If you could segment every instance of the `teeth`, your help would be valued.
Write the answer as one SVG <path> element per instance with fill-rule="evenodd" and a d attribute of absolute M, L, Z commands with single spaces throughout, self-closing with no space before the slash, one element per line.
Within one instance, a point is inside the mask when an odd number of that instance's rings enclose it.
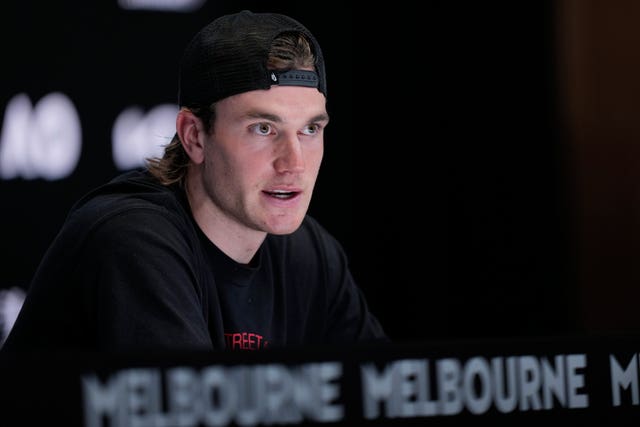
<path fill-rule="evenodd" d="M 274 190 L 269 193 L 274 197 L 279 198 L 287 198 L 292 197 L 293 193 L 293 192 L 281 190 Z"/>

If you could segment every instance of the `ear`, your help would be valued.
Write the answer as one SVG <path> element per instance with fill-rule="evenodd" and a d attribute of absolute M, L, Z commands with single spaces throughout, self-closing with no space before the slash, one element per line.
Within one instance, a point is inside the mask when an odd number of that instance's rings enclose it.
<path fill-rule="evenodd" d="M 200 119 L 189 110 L 183 108 L 178 113 L 176 120 L 176 130 L 185 151 L 188 155 L 193 163 L 198 164 L 202 163 L 204 159 L 204 139 L 205 133 Z"/>

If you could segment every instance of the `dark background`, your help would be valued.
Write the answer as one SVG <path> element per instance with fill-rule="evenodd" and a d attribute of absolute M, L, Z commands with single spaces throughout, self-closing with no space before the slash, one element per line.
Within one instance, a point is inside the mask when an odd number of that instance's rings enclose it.
<path fill-rule="evenodd" d="M 2 110 L 16 93 L 26 93 L 34 104 L 49 92 L 62 91 L 75 103 L 83 130 L 81 158 L 71 177 L 55 181 L 19 178 L 0 181 L 2 237 L 0 288 L 27 287 L 29 279 L 73 202 L 88 190 L 119 173 L 111 157 L 111 128 L 119 112 L 134 104 L 148 110 L 158 104 L 176 102 L 177 61 L 185 45 L 198 29 L 220 14 L 245 9 L 282 12 L 301 20 L 316 36 L 323 47 L 327 68 L 331 125 L 327 128 L 325 158 L 310 211 L 342 242 L 352 263 L 353 274 L 391 337 L 398 341 L 603 333 L 635 331 L 640 323 L 632 303 L 638 275 L 634 260 L 637 199 L 633 155 L 635 102 L 620 103 L 605 84 L 632 81 L 633 72 L 621 76 L 616 70 L 638 67 L 633 48 L 637 32 L 618 34 L 619 28 L 631 28 L 639 10 L 629 1 L 609 7 L 590 2 L 544 0 L 523 2 L 428 1 L 419 12 L 408 4 L 305 3 L 297 1 L 208 1 L 191 13 L 122 10 L 115 2 L 26 2 L 5 7 L 0 31 L 4 55 L 0 101 Z M 607 123 L 596 113 L 617 108 Z"/>
<path fill-rule="evenodd" d="M 366 50 L 371 57 L 366 66 L 393 78 L 368 88 L 373 92 L 356 97 L 356 110 L 376 106 L 366 123 L 372 128 L 371 146 L 355 149 L 355 229 L 359 235 L 352 254 L 355 271 L 368 289 L 372 302 L 393 334 L 404 339 L 448 339 L 570 334 L 582 332 L 575 316 L 577 294 L 567 225 L 574 204 L 567 180 L 565 142 L 560 139 L 561 127 L 557 120 L 556 43 L 554 2 L 490 2 L 428 2 L 426 11 L 409 20 L 410 8 L 399 11 L 394 31 L 378 36 L 376 49 Z M 364 157 L 367 166 L 357 163 Z"/>

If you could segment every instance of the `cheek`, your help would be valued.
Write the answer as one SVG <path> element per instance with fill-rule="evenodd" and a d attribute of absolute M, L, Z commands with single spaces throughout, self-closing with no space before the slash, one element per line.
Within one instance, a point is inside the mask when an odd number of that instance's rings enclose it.
<path fill-rule="evenodd" d="M 261 152 L 243 152 L 220 149 L 215 153 L 211 153 L 210 159 L 209 163 L 213 173 L 220 182 L 224 182 L 225 187 L 240 188 L 249 185 L 258 179 L 255 178 L 266 173 L 265 171 L 269 166 L 269 160 Z"/>
<path fill-rule="evenodd" d="M 316 172 L 319 170 L 323 157 L 323 145 L 318 146 L 313 148 L 309 152 L 307 158 L 307 165 L 311 168 Z"/>

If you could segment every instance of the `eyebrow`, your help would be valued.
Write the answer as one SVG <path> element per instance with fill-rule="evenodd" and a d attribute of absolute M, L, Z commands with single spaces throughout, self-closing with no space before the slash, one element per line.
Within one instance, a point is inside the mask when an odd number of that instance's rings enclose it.
<path fill-rule="evenodd" d="M 246 114 L 246 118 L 259 119 L 263 119 L 279 123 L 283 121 L 281 117 L 274 114 L 257 111 L 251 111 Z M 308 122 L 311 123 L 322 121 L 329 121 L 329 117 L 327 113 L 323 113 L 315 116 L 311 118 Z"/>

